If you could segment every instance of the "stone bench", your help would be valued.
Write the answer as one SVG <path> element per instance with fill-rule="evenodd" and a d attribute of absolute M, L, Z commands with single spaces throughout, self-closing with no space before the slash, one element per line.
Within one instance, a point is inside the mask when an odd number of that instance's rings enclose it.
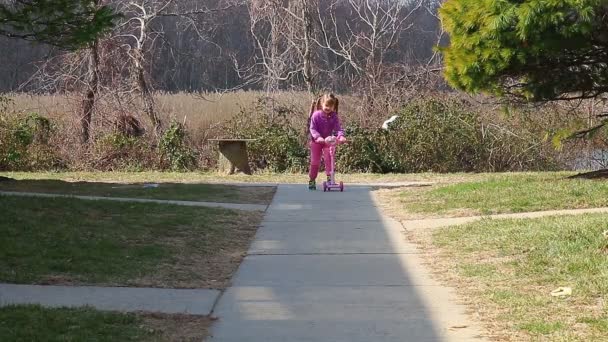
<path fill-rule="evenodd" d="M 247 143 L 258 139 L 209 139 L 210 142 L 217 142 L 219 147 L 219 171 L 224 173 L 233 174 L 238 171 L 251 176 L 251 170 L 249 164 L 247 148 Z"/>

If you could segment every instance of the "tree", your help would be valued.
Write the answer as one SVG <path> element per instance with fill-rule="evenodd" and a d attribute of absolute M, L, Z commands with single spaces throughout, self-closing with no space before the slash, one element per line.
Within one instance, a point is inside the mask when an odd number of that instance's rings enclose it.
<path fill-rule="evenodd" d="M 449 45 L 441 49 L 445 59 L 445 78 L 453 87 L 470 92 L 487 92 L 528 102 L 541 102 L 559 100 L 575 100 L 596 99 L 608 92 L 608 0 L 564 0 L 556 1 L 534 0 L 519 1 L 465 0 L 447 0 L 439 11 L 444 26 L 450 37 Z M 565 128 L 553 134 L 553 141 L 556 147 L 560 147 L 564 139 L 593 137 L 608 125 L 608 114 L 604 113 L 589 118 L 586 130 L 574 121 L 575 127 Z M 594 109 L 596 102 L 591 102 Z"/>
<path fill-rule="evenodd" d="M 254 82 L 262 84 L 268 94 L 280 90 L 280 82 L 289 82 L 296 83 L 295 80 L 303 79 L 309 92 L 313 94 L 316 90 L 315 73 L 313 69 L 314 59 L 314 42 L 315 26 L 313 14 L 318 6 L 318 0 L 278 0 L 268 1 L 250 0 L 248 4 L 250 23 L 250 34 L 255 46 L 255 53 L 252 66 L 246 70 L 245 74 Z"/>
<path fill-rule="evenodd" d="M 94 136 L 93 132 L 108 127 L 114 128 L 124 126 L 125 118 L 137 119 L 139 113 L 145 114 L 156 137 L 161 136 L 163 129 L 163 118 L 156 103 L 154 94 L 156 83 L 149 73 L 153 67 L 164 68 L 168 72 L 174 72 L 168 64 L 168 60 L 159 58 L 158 49 L 173 49 L 166 41 L 166 27 L 171 26 L 176 30 L 194 32 L 189 42 L 194 46 L 200 41 L 207 39 L 207 34 L 216 27 L 214 16 L 225 11 L 233 6 L 232 0 L 207 0 L 205 5 L 187 0 L 144 0 L 137 2 L 127 2 L 120 0 L 95 0 L 98 6 L 109 5 L 122 14 L 120 19 L 110 32 L 102 37 L 94 39 L 87 47 L 73 51 L 64 51 L 50 58 L 40 66 L 36 79 L 36 92 L 60 92 L 73 95 L 82 92 L 81 109 L 77 114 L 81 129 L 81 142 L 86 146 Z M 174 50 L 169 55 L 178 54 Z"/>
<path fill-rule="evenodd" d="M 445 77 L 452 86 L 470 92 L 486 91 L 500 95 L 510 95 L 533 101 L 568 100 L 594 98 L 608 91 L 608 0 L 566 0 L 556 1 L 534 0 L 521 1 L 465 0 L 447 0 L 439 11 L 443 24 L 450 37 L 449 45 L 441 49 L 445 59 Z"/>
<path fill-rule="evenodd" d="M 391 66 L 405 62 L 392 55 L 404 33 L 413 28 L 414 24 L 411 20 L 419 10 L 423 8 L 424 0 L 403 1 L 385 0 L 342 0 L 330 2 L 326 10 L 329 14 L 329 20 L 323 20 L 321 12 L 319 12 L 323 39 L 318 43 L 321 47 L 328 50 L 343 61 L 343 65 L 351 68 L 361 79 L 365 88 L 370 91 L 370 96 L 373 97 L 374 92 L 384 79 Z M 342 7 L 355 15 L 349 17 L 340 18 L 338 9 Z"/>
<path fill-rule="evenodd" d="M 99 70 L 99 54 L 98 49 L 99 37 L 113 28 L 114 20 L 118 17 L 109 6 L 102 6 L 99 0 L 10 0 L 0 4 L 0 35 L 12 38 L 17 38 L 44 43 L 66 49 L 75 50 L 88 47 L 89 53 L 87 65 L 88 90 L 83 103 L 83 113 L 80 118 L 81 126 L 81 140 L 85 143 L 89 141 L 91 117 L 98 91 Z"/>
<path fill-rule="evenodd" d="M 408 61 L 406 55 L 409 48 L 399 49 L 400 46 L 413 45 L 414 41 L 407 41 L 408 34 L 416 29 L 416 18 L 427 12 L 431 12 L 435 1 L 423 0 L 328 0 L 325 7 L 319 7 L 317 13 L 320 24 L 321 37 L 316 43 L 333 58 L 334 63 L 328 65 L 328 74 L 341 73 L 343 78 L 347 79 L 347 88 L 356 89 L 356 94 L 364 96 L 363 112 L 390 112 L 395 93 L 407 88 L 402 86 L 421 65 L 428 67 L 435 59 L 433 55 L 426 63 Z M 369 125 L 374 118 L 368 115 L 363 115 L 359 118 L 364 125 Z M 400 93 L 396 98 L 403 98 Z"/>
<path fill-rule="evenodd" d="M 9 0 L 0 2 L 0 35 L 12 38 L 18 38 L 40 42 L 68 49 L 76 49 L 94 41 L 97 37 L 111 29 L 113 22 L 118 16 L 107 6 L 98 6 L 96 0 Z"/>
<path fill-rule="evenodd" d="M 128 17 L 119 28 L 128 30 L 116 36 L 127 39 L 123 45 L 132 61 L 134 70 L 130 72 L 134 77 L 137 86 L 142 98 L 145 112 L 159 137 L 162 133 L 162 120 L 157 111 L 154 96 L 154 89 L 149 74 L 152 53 L 156 40 L 164 36 L 164 29 L 162 24 L 156 25 L 161 18 L 175 18 L 183 22 L 185 27 L 189 27 L 197 32 L 198 38 L 202 40 L 206 39 L 206 31 L 209 29 L 207 19 L 234 6 L 233 0 L 217 1 L 206 1 L 203 5 L 186 0 L 144 0 L 139 4 L 133 2 L 125 3 L 122 12 L 127 13 Z"/>

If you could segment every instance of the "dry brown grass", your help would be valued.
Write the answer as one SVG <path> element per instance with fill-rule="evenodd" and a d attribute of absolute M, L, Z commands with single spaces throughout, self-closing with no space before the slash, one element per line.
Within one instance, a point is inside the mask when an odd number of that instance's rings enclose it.
<path fill-rule="evenodd" d="M 133 280 L 129 285 L 139 287 L 182 288 L 201 288 L 224 289 L 230 286 L 231 279 L 246 254 L 248 249 L 263 218 L 263 212 L 239 212 L 239 215 L 216 223 L 223 227 L 226 238 L 214 245 L 208 248 L 214 252 L 205 255 L 201 254 L 176 254 L 172 262 L 160 265 L 154 273 Z M 163 239 L 162 244 L 172 247 L 176 250 L 187 250 L 192 241 L 198 239 L 205 239 L 199 233 L 189 232 L 177 238 Z"/>
<path fill-rule="evenodd" d="M 408 240 L 419 246 L 424 264 L 424 266 L 432 272 L 433 277 L 445 285 L 455 289 L 460 301 L 467 306 L 469 315 L 481 321 L 486 330 L 488 337 L 493 341 L 512 341 L 512 342 L 529 340 L 531 336 L 513 330 L 513 326 L 502 317 L 509 311 L 496 305 L 492 305 L 484 298 L 480 294 L 488 290 L 486 285 L 471 278 L 464 277 L 458 274 L 455 270 L 462 266 L 451 255 L 444 250 L 436 247 L 433 241 L 433 230 L 412 230 L 407 232 L 406 236 Z"/>
<path fill-rule="evenodd" d="M 173 119 L 186 122 L 193 130 L 205 129 L 229 119 L 241 111 L 254 107 L 259 98 L 266 96 L 265 92 L 251 91 L 236 91 L 225 93 L 177 93 L 173 94 L 163 93 L 157 93 L 155 97 L 159 111 L 166 120 Z M 32 95 L 19 93 L 20 94 L 4 94 L 15 103 L 10 108 L 20 112 L 38 112 L 43 115 L 57 119 L 72 120 L 80 104 L 80 99 L 77 94 Z M 309 94 L 305 92 L 283 92 L 273 95 L 277 104 L 290 105 L 296 108 L 302 108 L 303 115 L 307 113 L 311 99 Z M 352 111 L 355 104 L 346 102 L 344 111 Z M 105 97 L 102 101 L 109 101 Z"/>
<path fill-rule="evenodd" d="M 200 167 L 213 166 L 215 155 L 213 146 L 207 143 L 207 139 L 221 137 L 219 126 L 240 112 L 253 111 L 261 98 L 265 96 L 264 92 L 246 91 L 236 91 L 227 93 L 177 93 L 173 94 L 157 93 L 155 97 L 159 114 L 166 126 L 172 120 L 184 123 L 189 134 L 191 147 L 200 152 Z M 64 94 L 35 95 L 19 93 L 17 94 L 2 94 L 13 101 L 9 107 L 9 112 L 19 115 L 35 112 L 51 119 L 57 128 L 53 138 L 53 145 L 58 147 L 59 155 L 66 161 L 70 168 L 81 170 L 99 168 L 97 161 L 104 158 L 100 151 L 94 152 L 81 148 L 79 143 L 82 96 L 78 93 Z M 117 118 L 126 114 L 136 117 L 148 132 L 152 132 L 147 116 L 143 113 L 140 99 L 134 94 L 129 97 L 119 99 L 109 94 L 104 94 L 99 98 L 92 120 L 91 136 L 93 140 L 114 131 Z M 304 92 L 283 92 L 273 95 L 277 106 L 287 106 L 297 111 L 301 109 L 301 115 L 305 116 L 310 105 L 310 96 Z M 149 167 L 149 163 L 144 162 L 145 167 Z"/>
<path fill-rule="evenodd" d="M 0 182 L 0 191 L 46 193 L 66 195 L 110 197 L 135 198 L 146 199 L 214 202 L 256 204 L 269 204 L 274 196 L 275 186 L 243 186 L 216 184 L 209 184 L 191 183 L 187 184 L 167 182 L 158 182 L 155 188 L 146 188 L 142 182 L 130 183 L 120 182 L 116 183 L 106 182 L 75 182 L 55 180 L 31 180 L 15 178 L 15 181 L 7 180 Z"/>
<path fill-rule="evenodd" d="M 120 95 L 104 93 L 99 97 L 91 123 L 91 143 L 86 146 L 80 143 L 82 95 L 78 93 L 66 94 L 36 95 L 16 93 L 3 95 L 13 101 L 9 112 L 19 116 L 27 113 L 36 112 L 51 119 L 58 129 L 53 132 L 50 143 L 62 165 L 69 170 L 123 170 L 134 171 L 164 169 L 167 164 L 160 161 L 157 149 L 148 149 L 147 146 L 155 146 L 158 140 L 154 135 L 148 118 L 142 111 L 143 106 L 137 94 Z M 242 113 L 247 117 L 241 121 L 258 125 L 265 120 L 257 120 L 266 115 L 287 113 L 287 121 L 303 134 L 312 98 L 308 92 L 285 91 L 271 94 L 271 101 L 266 93 L 255 91 L 236 91 L 224 93 L 155 93 L 158 112 L 166 128 L 172 120 L 185 124 L 188 133 L 187 146 L 196 152 L 198 168 L 205 170 L 215 168 L 217 160 L 217 146 L 208 140 L 214 138 L 231 138 L 234 130 L 226 127 L 240 128 L 239 124 L 227 123 L 231 118 Z M 339 93 L 340 103 L 340 114 L 344 125 L 363 125 L 367 127 L 378 127 L 388 114 L 385 110 L 370 110 L 362 98 Z M 132 125 L 150 134 L 124 147 L 115 147 L 122 141 L 114 136 L 119 118 L 134 117 L 140 121 Z M 45 167 L 31 167 L 32 170 L 43 170 Z M 27 165 L 36 164 L 28 161 Z"/>
<path fill-rule="evenodd" d="M 198 316 L 179 314 L 172 314 L 172 315 L 156 313 L 139 313 L 138 316 L 143 320 L 143 327 L 158 336 L 162 341 L 179 341 L 183 342 L 190 341 L 202 341 L 207 337 L 209 328 L 214 320 L 207 316 Z"/>
<path fill-rule="evenodd" d="M 235 91 L 224 93 L 157 93 L 155 97 L 159 111 L 165 120 L 175 119 L 181 122 L 185 122 L 193 133 L 204 131 L 231 118 L 240 111 L 252 109 L 260 98 L 267 96 L 265 92 L 253 91 Z M 77 116 L 81 99 L 78 94 L 33 95 L 18 93 L 20 94 L 4 94 L 14 102 L 10 109 L 20 112 L 36 112 L 62 122 L 73 122 Z M 301 109 L 302 115 L 307 115 L 311 101 L 310 95 L 306 92 L 285 91 L 273 95 L 277 104 Z M 360 104 L 356 97 L 349 96 L 341 96 L 341 112 L 348 113 L 354 112 Z M 99 114 L 103 116 L 111 115 L 114 109 L 102 108 Z M 102 98 L 102 107 L 113 99 L 107 98 Z M 133 107 L 123 103 L 124 109 L 135 108 L 137 103 Z"/>

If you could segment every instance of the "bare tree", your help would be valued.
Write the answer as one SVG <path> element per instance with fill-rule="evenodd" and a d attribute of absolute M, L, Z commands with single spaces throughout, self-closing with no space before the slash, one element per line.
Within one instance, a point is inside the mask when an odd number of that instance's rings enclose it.
<path fill-rule="evenodd" d="M 149 58 L 158 40 L 163 41 L 164 32 L 162 24 L 159 19 L 172 17 L 184 23 L 183 27 L 187 27 L 193 30 L 201 40 L 207 40 L 206 30 L 212 25 L 207 19 L 215 13 L 227 10 L 235 5 L 234 0 L 214 1 L 208 1 L 202 6 L 197 1 L 183 0 L 144 0 L 140 3 L 130 2 L 126 5 L 124 13 L 129 13 L 129 17 L 120 27 L 128 31 L 119 35 L 120 38 L 125 38 L 129 41 L 123 45 L 132 61 L 134 70 L 133 74 L 135 82 L 142 98 L 145 112 L 158 135 L 162 132 L 162 122 L 156 109 L 153 93 L 153 87 L 147 73 L 151 62 Z"/>
<path fill-rule="evenodd" d="M 86 84 L 85 82 L 87 88 L 85 97 L 83 101 L 82 111 L 82 115 L 80 119 L 81 125 L 81 142 L 84 144 L 88 144 L 90 137 L 90 131 L 92 116 L 99 90 L 99 68 L 100 64 L 99 53 L 99 43 L 98 39 L 95 39 L 88 51 L 87 77 Z"/>
<path fill-rule="evenodd" d="M 279 90 L 279 82 L 288 80 L 293 72 L 289 66 L 292 53 L 291 47 L 287 46 L 282 38 L 282 32 L 285 26 L 281 13 L 288 0 L 272 0 L 268 1 L 264 0 L 253 0 L 248 3 L 250 22 L 250 33 L 256 49 L 253 65 L 247 67 L 245 71 L 245 76 L 263 85 L 267 93 L 272 93 Z"/>
<path fill-rule="evenodd" d="M 315 63 L 314 59 L 316 44 L 314 44 L 314 39 L 317 32 L 317 27 L 314 15 L 319 6 L 319 0 L 295 0 L 287 10 L 296 24 L 288 26 L 290 29 L 287 39 L 294 47 L 300 57 L 301 63 L 301 72 L 309 93 L 314 94 L 318 91 L 318 86 L 316 78 Z"/>
<path fill-rule="evenodd" d="M 94 40 L 86 49 L 56 54 L 43 63 L 36 76 L 37 90 L 43 92 L 81 93 L 83 97 L 78 101 L 80 105 L 78 115 L 80 130 L 80 139 L 85 145 L 92 136 L 91 124 L 96 120 L 109 127 L 117 127 L 116 122 L 138 110 L 135 98 L 140 98 L 143 110 L 157 136 L 162 132 L 162 120 L 154 101 L 154 88 L 149 72 L 154 62 L 154 52 L 164 41 L 164 31 L 163 20 L 173 20 L 183 27 L 195 32 L 198 39 L 206 39 L 206 31 L 216 23 L 210 20 L 215 12 L 223 11 L 233 5 L 225 0 L 218 0 L 213 8 L 201 7 L 197 1 L 175 0 L 145 0 L 140 2 L 116 2 L 111 5 L 123 12 L 123 20 L 106 38 Z M 95 0 L 97 5 L 108 4 L 109 0 Z M 101 111 L 105 111 L 109 118 L 104 115 L 95 115 Z M 103 107 L 99 106 L 99 101 L 103 101 Z"/>
<path fill-rule="evenodd" d="M 413 27 L 412 17 L 423 7 L 424 0 L 403 1 L 391 0 L 333 0 L 324 11 L 329 14 L 329 19 L 325 17 L 323 12 L 318 12 L 319 20 L 321 24 L 322 38 L 316 42 L 323 48 L 337 56 L 342 62 L 338 67 L 348 67 L 358 76 L 372 96 L 374 91 L 386 76 L 386 72 L 390 69 L 391 64 L 402 63 L 406 61 L 390 59 L 404 32 Z M 354 15 L 350 17 L 338 17 L 339 9 L 351 11 Z"/>
<path fill-rule="evenodd" d="M 141 25 L 135 20 L 125 23 L 133 18 L 142 16 L 142 11 L 130 3 L 144 7 L 148 15 L 147 40 L 143 44 L 143 65 L 147 83 L 151 88 L 172 91 L 182 90 L 189 91 L 242 88 L 254 89 L 303 88 L 315 93 L 320 88 L 330 88 L 340 92 L 349 92 L 353 87 L 357 89 L 366 88 L 363 75 L 341 56 L 320 45 L 327 45 L 321 27 L 326 32 L 334 50 L 341 51 L 336 41 L 346 42 L 353 41 L 353 33 L 369 37 L 369 25 L 365 25 L 348 0 L 204 0 L 176 0 L 162 12 L 157 11 L 169 0 L 126 0 L 99 0 L 123 13 L 121 26 L 111 32 L 111 38 L 105 37 L 99 43 L 104 54 L 108 48 L 134 52 Z M 437 0 L 426 0 L 422 7 L 408 19 L 405 26 L 414 25 L 401 33 L 397 42 L 386 54 L 383 74 L 376 78 L 387 88 L 387 79 L 400 80 L 399 87 L 426 78 L 421 67 L 425 66 L 435 40 L 434 34 L 439 23 L 429 10 L 437 8 Z M 19 63 L 40 59 L 34 49 L 7 39 L 2 41 L 8 48 L 0 52 L 0 57 L 9 61 L 19 54 Z M 27 79 L 28 69 L 23 66 L 17 69 L 3 67 L 0 71 L 0 89 L 13 89 Z M 121 55 L 114 62 L 130 64 L 123 75 L 132 75 L 133 95 L 140 94 L 133 59 L 128 55 Z M 385 10 L 392 4 L 408 4 L 407 0 L 380 1 Z M 365 59 L 353 58 L 356 63 L 365 67 Z M 107 41 L 120 42 L 119 46 L 107 46 Z M 234 70 L 233 60 L 238 60 L 238 69 Z M 332 15 L 336 20 L 337 34 L 332 21 Z M 230 10 L 222 10 L 230 5 L 227 1 L 233 2 Z M 410 1 L 410 9 L 417 3 Z M 352 57 L 364 56 L 359 52 Z M 129 39 L 121 34 L 134 36 Z M 374 7 L 377 2 L 369 1 Z"/>
<path fill-rule="evenodd" d="M 315 14 L 319 5 L 319 0 L 275 0 L 267 1 L 251 0 L 248 4 L 250 20 L 250 33 L 255 46 L 255 54 L 253 62 L 246 71 L 249 78 L 262 85 L 268 93 L 276 92 L 280 89 L 281 83 L 296 84 L 301 80 L 306 85 L 306 89 L 311 93 L 315 93 L 318 88 L 315 67 L 316 45 L 314 39 L 317 29 Z"/>
<path fill-rule="evenodd" d="M 131 15 L 121 26 L 122 29 L 126 28 L 130 32 L 121 34 L 120 37 L 129 38 L 130 42 L 123 45 L 132 61 L 134 70 L 133 75 L 134 80 L 141 95 L 145 112 L 153 127 L 157 135 L 162 134 L 162 123 L 156 110 L 152 87 L 149 82 L 146 75 L 146 49 L 148 49 L 148 45 L 152 46 L 157 35 L 153 32 L 150 32 L 152 23 L 156 19 L 168 8 L 173 4 L 174 0 L 167 0 L 162 2 L 154 1 L 143 1 L 139 4 L 135 2 L 130 2 L 126 4 L 125 12 Z"/>

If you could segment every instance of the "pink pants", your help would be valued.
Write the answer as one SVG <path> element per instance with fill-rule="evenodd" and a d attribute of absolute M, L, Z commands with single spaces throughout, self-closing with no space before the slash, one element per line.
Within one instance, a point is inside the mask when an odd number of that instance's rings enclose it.
<path fill-rule="evenodd" d="M 317 177 L 320 165 L 321 159 L 321 152 L 323 152 L 323 159 L 324 161 L 326 174 L 329 176 L 331 173 L 331 158 L 329 150 L 329 146 L 325 144 L 321 144 L 311 141 L 310 144 L 310 163 L 309 176 L 311 180 L 315 180 Z"/>

